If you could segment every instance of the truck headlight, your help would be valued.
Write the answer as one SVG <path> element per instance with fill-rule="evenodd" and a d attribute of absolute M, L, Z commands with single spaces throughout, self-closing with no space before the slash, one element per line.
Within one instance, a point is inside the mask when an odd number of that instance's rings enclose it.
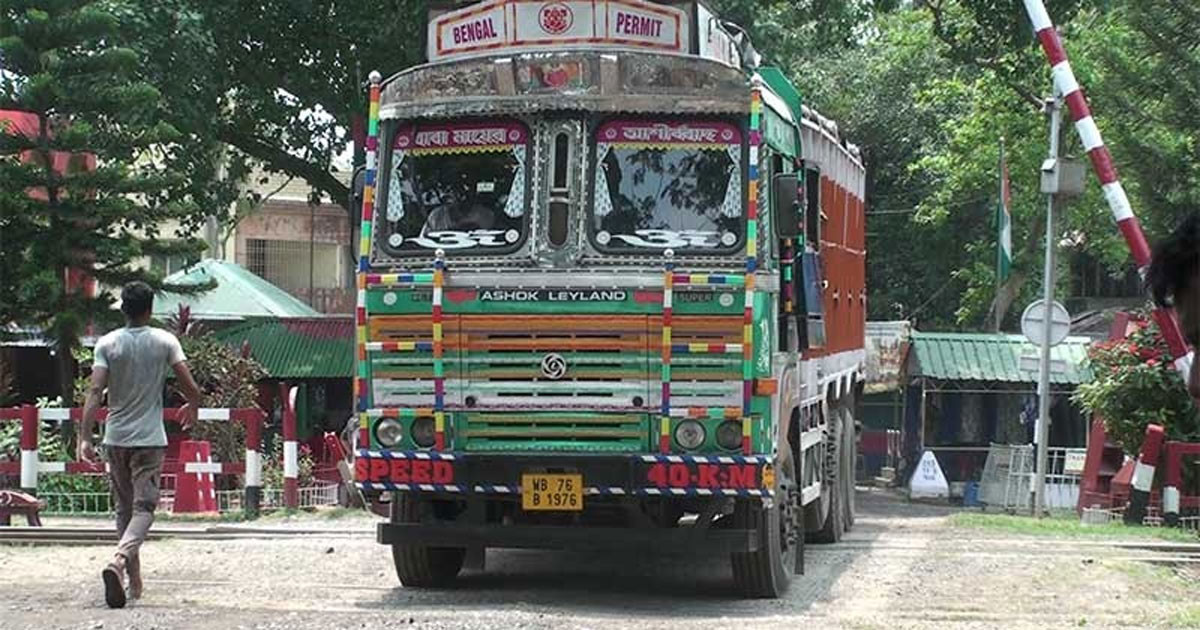
<path fill-rule="evenodd" d="M 685 420 L 677 425 L 674 431 L 674 436 L 676 443 L 687 450 L 694 450 L 703 445 L 706 437 L 706 431 L 703 425 L 696 421 L 692 420 Z"/>
<path fill-rule="evenodd" d="M 386 418 L 378 422 L 375 426 L 375 439 L 382 445 L 386 447 L 393 447 L 400 442 L 402 435 L 402 427 L 401 423 L 394 419 Z"/>
<path fill-rule="evenodd" d="M 741 448 L 742 442 L 742 427 L 740 421 L 725 421 L 720 424 L 716 431 L 716 442 L 722 449 L 731 450 L 735 450 Z"/>
<path fill-rule="evenodd" d="M 432 446 L 435 441 L 435 424 L 433 419 L 425 417 L 416 419 L 412 422 L 411 427 L 412 438 L 414 442 L 418 447 L 425 448 Z"/>

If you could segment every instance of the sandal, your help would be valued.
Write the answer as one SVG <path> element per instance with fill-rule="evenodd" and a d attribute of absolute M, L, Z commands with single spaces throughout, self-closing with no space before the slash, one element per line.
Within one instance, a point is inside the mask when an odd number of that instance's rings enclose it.
<path fill-rule="evenodd" d="M 123 608 L 126 604 L 126 595 L 123 582 L 123 568 L 117 562 L 110 562 L 102 571 L 102 577 L 105 588 L 105 600 L 107 605 L 111 608 Z"/>

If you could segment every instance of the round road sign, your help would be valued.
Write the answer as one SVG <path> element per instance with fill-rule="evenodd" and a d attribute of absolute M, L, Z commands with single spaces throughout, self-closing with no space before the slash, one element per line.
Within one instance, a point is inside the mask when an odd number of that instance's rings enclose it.
<path fill-rule="evenodd" d="M 1021 320 L 1021 330 L 1028 340 L 1035 345 L 1041 345 L 1045 329 L 1046 310 L 1044 306 L 1044 300 L 1038 300 L 1028 306 L 1023 313 Z M 1065 307 L 1060 303 L 1056 301 L 1051 304 L 1051 329 L 1049 342 L 1051 346 L 1059 345 L 1069 334 L 1071 327 L 1071 318 Z"/>

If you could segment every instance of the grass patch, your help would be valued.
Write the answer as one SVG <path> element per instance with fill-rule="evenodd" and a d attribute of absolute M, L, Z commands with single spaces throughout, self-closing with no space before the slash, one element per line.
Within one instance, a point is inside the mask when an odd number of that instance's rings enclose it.
<path fill-rule="evenodd" d="M 1200 607 L 1193 606 L 1177 612 L 1170 616 L 1167 627 L 1174 628 L 1179 628 L 1200 629 Z"/>
<path fill-rule="evenodd" d="M 1070 538 L 1157 540 L 1198 543 L 1200 539 L 1195 533 L 1178 529 L 1158 527 L 1132 527 L 1117 523 L 1098 525 L 1082 525 L 1074 515 L 1053 516 L 1041 519 L 1030 517 L 999 514 L 956 513 L 950 517 L 950 522 L 954 527 L 1000 531 L 1023 535 Z"/>

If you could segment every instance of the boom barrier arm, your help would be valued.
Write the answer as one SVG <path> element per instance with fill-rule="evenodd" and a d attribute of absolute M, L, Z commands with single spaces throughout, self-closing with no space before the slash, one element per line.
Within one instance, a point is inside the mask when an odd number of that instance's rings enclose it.
<path fill-rule="evenodd" d="M 1140 275 L 1144 278 L 1150 262 L 1150 249 L 1124 189 L 1120 181 L 1110 153 L 1093 118 L 1087 99 L 1072 70 L 1063 45 L 1042 0 L 1024 0 L 1025 9 L 1049 63 L 1056 90 L 1065 100 L 1080 138 L 1103 189 L 1106 200 L 1139 270 Z M 1166 308 L 1156 308 L 1154 316 L 1166 340 L 1177 370 L 1186 378 L 1194 356 L 1184 339 L 1174 310 Z"/>

